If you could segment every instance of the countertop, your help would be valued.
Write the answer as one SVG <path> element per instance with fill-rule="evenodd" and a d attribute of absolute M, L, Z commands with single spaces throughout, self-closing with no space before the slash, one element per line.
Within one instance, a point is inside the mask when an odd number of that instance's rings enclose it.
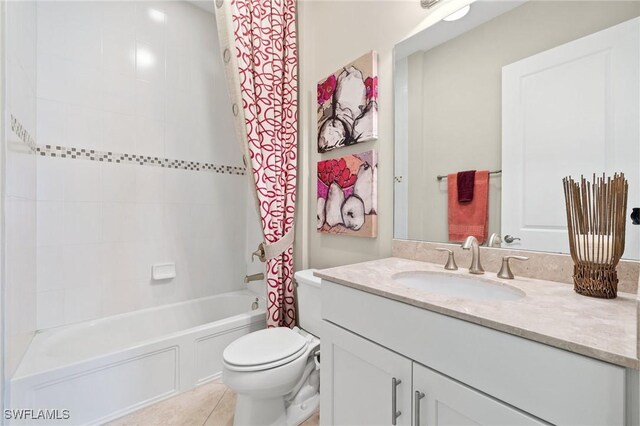
<path fill-rule="evenodd" d="M 474 300 L 450 297 L 407 287 L 391 278 L 396 273 L 411 271 L 425 271 L 470 276 L 467 269 L 461 268 L 457 271 L 447 271 L 440 265 L 393 257 L 389 258 L 316 271 L 313 275 L 329 281 L 390 299 L 552 346 L 625 367 L 639 369 L 637 351 L 637 303 L 634 296 L 618 292 L 618 298 L 606 300 L 581 296 L 573 291 L 573 286 L 562 283 L 517 277 L 513 280 L 498 279 L 494 272 L 487 272 L 483 275 L 473 277 L 522 290 L 526 295 L 520 299 L 507 301 L 487 300 Z"/>

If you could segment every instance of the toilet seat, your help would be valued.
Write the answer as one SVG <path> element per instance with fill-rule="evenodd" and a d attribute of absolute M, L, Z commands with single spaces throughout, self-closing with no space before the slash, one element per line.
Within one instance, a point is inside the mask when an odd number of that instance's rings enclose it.
<path fill-rule="evenodd" d="M 307 352 L 311 340 L 299 334 L 298 329 L 278 328 L 270 328 L 251 333 L 236 340 L 227 347 L 223 354 L 223 360 L 226 367 L 234 371 L 259 371 L 279 367 L 295 360 Z"/>

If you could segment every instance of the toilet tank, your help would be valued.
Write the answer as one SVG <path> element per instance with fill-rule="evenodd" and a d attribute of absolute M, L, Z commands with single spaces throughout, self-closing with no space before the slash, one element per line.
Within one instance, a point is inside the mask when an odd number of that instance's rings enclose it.
<path fill-rule="evenodd" d="M 300 328 L 320 338 L 321 319 L 321 307 L 320 278 L 313 276 L 314 269 L 309 269 L 296 272 L 294 276 L 297 284 L 298 314 Z"/>

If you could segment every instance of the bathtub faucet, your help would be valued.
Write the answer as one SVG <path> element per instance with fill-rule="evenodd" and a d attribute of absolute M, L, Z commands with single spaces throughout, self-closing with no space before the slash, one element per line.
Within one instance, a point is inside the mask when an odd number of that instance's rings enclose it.
<path fill-rule="evenodd" d="M 264 274 L 262 273 L 256 273 L 258 274 L 246 275 L 243 282 L 248 283 L 254 281 L 264 280 Z"/>

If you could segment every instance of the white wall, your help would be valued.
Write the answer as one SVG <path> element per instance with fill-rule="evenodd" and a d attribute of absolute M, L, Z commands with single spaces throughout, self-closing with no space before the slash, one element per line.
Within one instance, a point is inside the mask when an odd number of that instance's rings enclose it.
<path fill-rule="evenodd" d="M 247 197 L 246 176 L 208 171 L 193 171 L 134 164 L 121 164 L 57 157 L 38 156 L 38 329 L 42 329 L 241 288 L 245 271 L 246 223 Z M 242 166 L 241 154 L 234 139 L 214 16 L 186 2 L 44 2 L 38 3 L 38 141 L 41 146 L 46 144 L 234 166 Z M 160 262 L 176 262 L 177 277 L 169 282 L 151 282 L 151 265 Z"/>
<path fill-rule="evenodd" d="M 6 37 L 6 78 L 5 83 L 6 93 L 5 130 L 6 146 L 3 154 L 4 204 L 4 318 L 5 378 L 10 378 L 27 348 L 36 329 L 36 153 L 24 142 L 36 136 L 36 8 L 34 2 L 6 2 L 6 14 L 2 23 Z M 15 119 L 12 125 L 12 115 Z"/>
<path fill-rule="evenodd" d="M 393 95 L 393 48 L 396 43 L 460 7 L 465 1 L 454 0 L 429 11 L 422 9 L 418 0 L 404 1 L 337 1 L 313 0 L 299 2 L 298 27 L 300 34 L 300 170 L 299 190 L 307 193 L 302 195 L 304 203 L 299 211 L 298 228 L 297 240 L 299 245 L 302 240 L 305 247 L 297 247 L 296 268 L 309 267 L 322 268 L 389 256 L 391 252 L 391 241 L 393 237 L 393 160 L 394 156 Z M 360 56 L 370 50 L 376 50 L 379 55 L 379 141 L 363 143 L 321 155 L 317 153 L 316 94 L 316 83 L 334 70 Z M 316 165 L 318 160 L 337 157 L 366 150 L 377 149 L 379 158 L 378 185 L 378 237 L 373 239 L 320 234 L 316 232 Z"/>

